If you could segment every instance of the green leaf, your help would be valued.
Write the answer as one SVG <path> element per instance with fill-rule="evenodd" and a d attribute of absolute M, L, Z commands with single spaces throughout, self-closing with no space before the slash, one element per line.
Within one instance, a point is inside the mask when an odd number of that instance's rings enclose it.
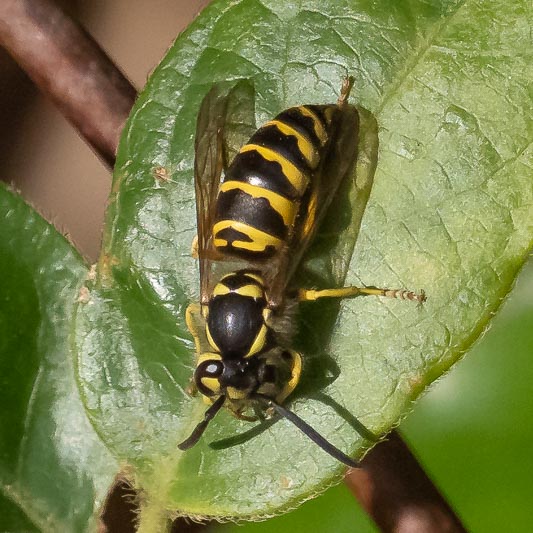
<path fill-rule="evenodd" d="M 380 435 L 397 423 L 424 388 L 453 364 L 480 334 L 510 288 L 532 244 L 533 216 L 530 30 L 527 1 L 472 1 L 422 2 L 300 1 L 214 1 L 176 42 L 153 75 L 131 114 L 119 151 L 97 280 L 87 285 L 91 298 L 77 310 L 78 370 L 85 404 L 96 428 L 112 451 L 135 467 L 137 484 L 144 492 L 141 529 L 150 530 L 172 512 L 200 516 L 258 518 L 289 509 L 341 478 L 344 469 L 286 421 L 279 421 L 263 431 L 220 412 L 197 447 L 182 454 L 175 447 L 203 416 L 205 405 L 184 392 L 194 368 L 193 342 L 183 319 L 187 304 L 198 300 L 198 268 L 189 251 L 195 230 L 193 174 L 193 141 L 196 117 L 201 100 L 215 81 L 250 79 L 256 90 L 256 123 L 261 123 L 292 104 L 334 102 L 343 77 L 350 73 L 357 78 L 352 100 L 375 115 L 379 126 L 380 153 L 374 185 L 353 255 L 348 244 L 328 251 L 321 264 L 348 267 L 347 283 L 426 290 L 428 300 L 423 307 L 402 301 L 360 298 L 336 304 L 302 304 L 298 345 L 305 348 L 306 364 L 301 384 L 289 403 L 291 408 L 336 445 L 359 456 L 370 443 L 355 431 L 360 424 Z M 237 436 L 232 446 L 211 448 L 208 443 Z M 375 161 L 358 161 L 369 178 Z M 346 228 L 347 243 L 358 232 Z M 347 217 L 340 204 L 337 217 Z"/>
<path fill-rule="evenodd" d="M 77 390 L 70 354 L 70 319 L 81 283 L 87 272 L 85 265 L 64 237 L 19 198 L 2 186 L 0 190 L 0 277 L 2 284 L 0 303 L 0 480 L 2 490 L 0 529 L 12 531 L 51 531 L 74 532 L 94 530 L 96 523 L 94 513 L 99 509 L 117 466 L 95 433 L 87 418 Z"/>

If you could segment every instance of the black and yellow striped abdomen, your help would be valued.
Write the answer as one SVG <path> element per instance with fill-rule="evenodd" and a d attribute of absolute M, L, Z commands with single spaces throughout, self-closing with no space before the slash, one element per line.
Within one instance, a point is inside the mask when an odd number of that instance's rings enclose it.
<path fill-rule="evenodd" d="M 272 256 L 288 242 L 302 199 L 306 193 L 314 172 L 319 165 L 327 147 L 334 113 L 339 110 L 335 105 L 310 106 L 291 107 L 261 127 L 235 157 L 225 176 L 218 193 L 213 231 L 214 246 L 221 252 L 239 256 L 249 260 L 261 260 Z"/>

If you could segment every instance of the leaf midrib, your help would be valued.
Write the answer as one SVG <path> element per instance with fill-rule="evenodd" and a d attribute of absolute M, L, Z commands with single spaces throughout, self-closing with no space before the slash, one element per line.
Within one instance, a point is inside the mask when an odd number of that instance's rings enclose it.
<path fill-rule="evenodd" d="M 444 32 L 466 3 L 466 0 L 461 0 L 457 5 L 454 11 L 444 18 L 440 24 L 437 24 L 433 31 L 429 33 L 428 37 L 413 55 L 413 61 L 406 60 L 404 69 L 389 86 L 389 88 L 383 92 L 383 96 L 380 103 L 374 111 L 376 115 L 380 115 L 389 102 L 401 89 L 405 82 L 412 79 L 410 75 L 422 62 L 422 60 L 428 51 L 434 44 L 438 37 Z"/>

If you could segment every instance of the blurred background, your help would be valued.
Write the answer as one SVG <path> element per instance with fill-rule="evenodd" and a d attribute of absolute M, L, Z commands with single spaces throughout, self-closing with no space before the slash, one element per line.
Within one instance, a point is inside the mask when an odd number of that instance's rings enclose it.
<path fill-rule="evenodd" d="M 435 383 L 400 426 L 402 434 L 421 463 L 471 532 L 531 532 L 533 525 L 533 452 L 533 265 L 530 261 L 488 332 L 452 371 Z M 53 106 L 42 97 L 30 81 L 4 51 L 0 48 L 0 179 L 13 184 L 42 215 L 66 233 L 89 261 L 94 262 L 98 253 L 105 206 L 110 187 L 110 174 Z M 64 1 L 59 4 L 87 29 L 139 90 L 144 86 L 146 79 L 180 31 L 190 23 L 209 0 L 86 0 Z M 341 484 L 285 516 L 254 524 L 217 526 L 216 531 L 250 533 L 318 531 L 322 533 L 366 532 L 377 531 L 345 486 Z"/>

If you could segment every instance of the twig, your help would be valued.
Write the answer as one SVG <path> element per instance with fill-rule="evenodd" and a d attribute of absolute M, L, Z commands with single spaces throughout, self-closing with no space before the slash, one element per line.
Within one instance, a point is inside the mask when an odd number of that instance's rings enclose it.
<path fill-rule="evenodd" d="M 136 96 L 136 91 L 93 39 L 49 0 L 0 0 L 0 42 L 9 52 L 43 92 L 49 96 L 101 159 L 113 166 L 120 133 Z M 463 526 L 398 435 L 393 432 L 388 441 L 380 444 L 365 457 L 362 469 L 353 470 L 346 478 L 346 482 L 369 514 L 383 531 L 399 533 L 426 532 L 465 532 Z"/>
<path fill-rule="evenodd" d="M 45 95 L 50 97 L 60 110 L 93 149 L 109 166 L 113 165 L 120 133 L 136 96 L 135 89 L 92 38 L 78 25 L 49 0 L 0 0 L 0 45 L 4 46 Z"/>
<path fill-rule="evenodd" d="M 455 533 L 466 531 L 458 518 L 428 477 L 405 443 L 396 432 L 392 432 L 387 440 L 374 447 L 363 460 L 361 469 L 353 470 L 346 476 L 345 481 L 366 511 L 371 516 L 382 531 L 398 533 Z"/>

